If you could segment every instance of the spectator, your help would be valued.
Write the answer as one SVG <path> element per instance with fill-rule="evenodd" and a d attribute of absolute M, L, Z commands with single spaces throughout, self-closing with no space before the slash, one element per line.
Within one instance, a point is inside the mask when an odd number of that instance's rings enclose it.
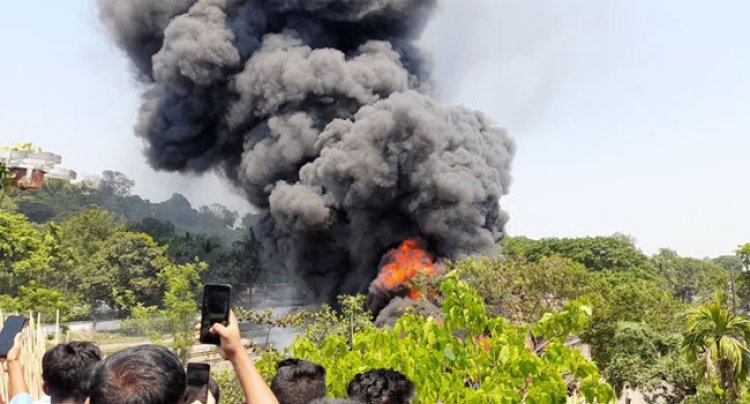
<path fill-rule="evenodd" d="M 177 404 L 181 402 L 186 388 L 186 375 L 177 357 L 170 351 L 164 347 L 153 345 L 143 345 L 122 350 L 108 357 L 93 368 L 88 385 L 89 391 L 90 404 Z"/>
<path fill-rule="evenodd" d="M 23 375 L 24 372 L 20 360 L 22 345 L 20 333 L 15 336 L 13 347 L 8 352 L 5 358 L 4 368 L 7 373 L 8 379 L 8 391 L 10 399 L 9 404 L 32 404 L 32 398 Z"/>
<path fill-rule="evenodd" d="M 43 389 L 46 395 L 50 396 L 52 404 L 64 403 L 77 404 L 83 404 L 87 396 L 82 385 L 82 381 L 92 366 L 101 360 L 101 350 L 92 342 L 71 342 L 66 344 L 59 344 L 46 352 L 42 360 L 42 369 Z"/>
<path fill-rule="evenodd" d="M 271 389 L 281 404 L 307 404 L 312 401 L 326 396 L 326 387 L 325 380 L 326 372 L 323 366 L 309 361 L 297 359 L 286 359 L 277 364 L 277 373 L 272 380 L 271 385 Z"/>
<path fill-rule="evenodd" d="M 406 404 L 410 403 L 414 395 L 414 387 L 412 382 L 407 379 L 404 375 L 396 371 L 387 369 L 377 369 L 361 374 L 357 374 L 354 378 L 347 386 L 347 391 L 349 398 L 369 404 Z"/>

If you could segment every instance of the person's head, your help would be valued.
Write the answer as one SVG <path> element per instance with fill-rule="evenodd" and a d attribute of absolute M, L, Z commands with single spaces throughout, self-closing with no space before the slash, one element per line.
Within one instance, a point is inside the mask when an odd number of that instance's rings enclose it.
<path fill-rule="evenodd" d="M 325 377 L 326 373 L 323 366 L 308 361 L 297 359 L 287 359 L 277 363 L 277 373 L 272 380 L 271 385 L 271 390 L 277 398 L 280 404 L 306 404 L 319 398 L 326 397 L 326 392 Z"/>
<path fill-rule="evenodd" d="M 83 403 L 86 397 L 82 383 L 90 368 L 101 360 L 101 352 L 98 346 L 90 342 L 71 342 L 64 344 L 59 344 L 47 351 L 44 355 L 42 361 L 42 368 L 43 390 L 51 399 L 52 403 L 60 403 L 64 402 Z"/>
<path fill-rule="evenodd" d="M 396 371 L 387 369 L 376 369 L 365 373 L 357 374 L 354 378 L 347 386 L 347 393 L 349 398 L 367 403 L 376 404 L 404 404 L 408 403 L 412 400 L 414 393 L 414 385 L 402 374 Z"/>
<path fill-rule="evenodd" d="M 143 345 L 122 350 L 108 357 L 93 368 L 88 384 L 90 404 L 178 404 L 183 397 L 186 387 L 186 373 L 177 357 L 166 348 L 154 345 Z"/>
<path fill-rule="evenodd" d="M 324 398 L 318 399 L 311 402 L 310 404 L 366 404 L 359 401 L 343 398 L 330 398 L 326 397 Z"/>

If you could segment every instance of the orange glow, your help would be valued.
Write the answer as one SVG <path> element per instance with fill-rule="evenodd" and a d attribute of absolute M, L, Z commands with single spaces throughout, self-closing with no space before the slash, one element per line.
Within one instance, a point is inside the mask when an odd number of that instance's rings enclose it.
<path fill-rule="evenodd" d="M 381 284 L 390 290 L 409 283 L 418 274 L 422 273 L 426 276 L 434 276 L 436 271 L 434 257 L 422 248 L 420 238 L 412 238 L 404 241 L 398 248 L 388 251 L 383 258 L 383 263 L 378 278 Z M 413 299 L 417 299 L 421 297 L 420 291 L 415 290 L 409 290 L 407 296 Z"/>

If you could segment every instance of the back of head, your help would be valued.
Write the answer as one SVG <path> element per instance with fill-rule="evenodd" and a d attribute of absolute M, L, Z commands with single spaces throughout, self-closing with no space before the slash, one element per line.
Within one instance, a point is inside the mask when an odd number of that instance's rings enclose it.
<path fill-rule="evenodd" d="M 178 404 L 182 398 L 186 387 L 186 376 L 185 372 L 176 356 L 166 348 L 154 345 L 142 345 L 120 351 L 108 357 L 94 368 L 89 381 L 90 404 Z"/>
<path fill-rule="evenodd" d="M 271 389 L 281 404 L 306 404 L 318 399 L 326 396 L 325 369 L 320 365 L 308 361 L 296 359 L 288 359 L 277 363 L 277 373 L 272 380 L 271 385 Z"/>
<path fill-rule="evenodd" d="M 69 401 L 84 402 L 86 395 L 82 383 L 90 368 L 101 360 L 101 352 L 98 346 L 90 342 L 80 342 L 76 341 L 64 344 L 59 344 L 47 351 L 44 355 L 42 361 L 42 375 L 45 385 L 45 392 L 51 397 L 53 402 Z"/>
<path fill-rule="evenodd" d="M 412 382 L 407 379 L 404 375 L 396 371 L 387 369 L 377 369 L 368 372 L 356 375 L 352 381 L 347 385 L 347 393 L 349 398 L 367 403 L 378 404 L 405 404 L 410 402 L 414 394 L 414 387 Z"/>
<path fill-rule="evenodd" d="M 315 400 L 310 404 L 366 404 L 359 401 L 343 398 L 331 398 L 325 397 L 327 398 L 323 398 Z"/>

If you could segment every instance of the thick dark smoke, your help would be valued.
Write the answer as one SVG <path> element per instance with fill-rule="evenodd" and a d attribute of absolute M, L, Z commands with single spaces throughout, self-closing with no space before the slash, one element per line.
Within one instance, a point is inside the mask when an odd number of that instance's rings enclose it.
<path fill-rule="evenodd" d="M 508 217 L 499 207 L 499 198 L 508 191 L 514 145 L 504 131 L 494 126 L 480 113 L 460 107 L 443 108 L 429 97 L 430 85 L 427 58 L 414 44 L 438 0 L 99 0 L 101 17 L 131 61 L 146 88 L 135 132 L 146 141 L 148 161 L 157 169 L 200 172 L 216 168 L 238 185 L 264 216 L 254 230 L 262 245 L 261 261 L 269 272 L 283 276 L 298 274 L 317 297 L 326 299 L 340 292 L 364 291 L 376 274 L 379 257 L 388 249 L 408 237 L 421 236 L 438 256 L 452 258 L 474 253 L 491 253 Z"/>

